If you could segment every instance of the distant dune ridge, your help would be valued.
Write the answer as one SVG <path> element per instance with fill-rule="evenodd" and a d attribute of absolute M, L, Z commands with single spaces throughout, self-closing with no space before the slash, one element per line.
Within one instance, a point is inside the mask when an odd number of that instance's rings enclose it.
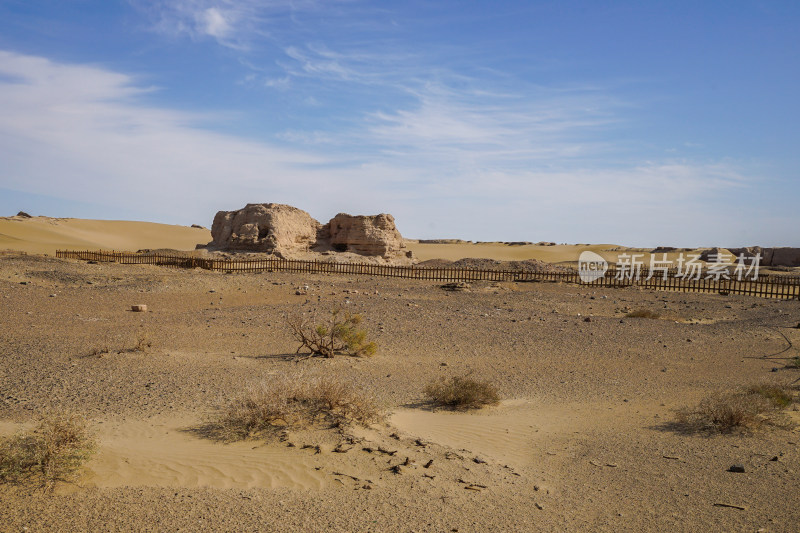
<path fill-rule="evenodd" d="M 64 218 L 14 216 L 0 218 L 0 250 L 7 249 L 39 254 L 54 254 L 57 249 L 83 249 L 130 250 L 166 248 L 178 250 L 193 250 L 198 242 L 209 242 L 211 234 L 207 229 L 147 222 L 99 220 Z"/>
<path fill-rule="evenodd" d="M 697 249 L 661 246 L 651 249 L 629 248 L 613 244 L 557 244 L 545 241 L 532 244 L 517 242 L 474 242 L 457 239 L 432 239 L 422 240 L 404 239 L 400 234 L 391 215 L 355 216 L 342 213 L 323 226 L 303 210 L 279 204 L 250 204 L 241 210 L 217 213 L 211 231 L 197 224 L 186 226 L 134 221 L 97 220 L 32 216 L 22 210 L 16 216 L 0 217 L 0 250 L 11 250 L 39 254 L 54 254 L 57 249 L 110 250 L 170 249 L 188 251 L 198 248 L 213 250 L 264 251 L 270 246 L 282 253 L 293 255 L 301 250 L 313 249 L 327 253 L 347 251 L 352 258 L 365 257 L 407 257 L 410 251 L 417 262 L 438 259 L 453 261 L 467 258 L 488 259 L 500 261 L 523 261 L 532 259 L 553 263 L 576 263 L 581 252 L 585 250 L 594 251 L 610 262 L 616 262 L 620 253 L 644 253 L 646 262 L 652 252 L 660 259 L 665 252 L 668 260 L 675 261 L 681 253 L 700 253 L 705 261 L 715 252 L 730 253 L 731 259 L 742 253 L 748 258 L 761 253 L 761 266 L 789 268 L 800 267 L 800 248 L 786 247 L 701 248 Z M 259 206 L 274 206 L 270 210 Z"/>

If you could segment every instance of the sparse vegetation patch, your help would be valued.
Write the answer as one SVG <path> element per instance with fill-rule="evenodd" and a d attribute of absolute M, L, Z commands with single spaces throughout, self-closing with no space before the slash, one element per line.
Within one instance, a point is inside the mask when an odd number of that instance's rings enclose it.
<path fill-rule="evenodd" d="M 345 354 L 353 356 L 368 357 L 374 355 L 377 349 L 377 345 L 367 339 L 367 332 L 359 326 L 363 320 L 361 315 L 344 312 L 340 309 L 333 309 L 326 320 L 318 322 L 313 315 L 310 317 L 292 316 L 287 317 L 287 323 L 292 334 L 300 344 L 297 354 L 304 350 L 309 351 L 311 356 L 319 356 L 331 358 L 338 354 Z"/>
<path fill-rule="evenodd" d="M 444 378 L 430 382 L 423 392 L 432 404 L 455 409 L 472 409 L 497 404 L 500 398 L 496 388 L 487 382 L 473 379 L 468 376 Z"/>
<path fill-rule="evenodd" d="M 47 490 L 51 489 L 57 481 L 70 481 L 84 463 L 94 453 L 96 446 L 94 438 L 89 431 L 86 421 L 77 414 L 59 413 L 45 416 L 35 428 L 0 440 L 0 481 L 14 483 L 32 482 Z"/>
<path fill-rule="evenodd" d="M 136 337 L 134 342 L 130 344 L 125 343 L 123 347 L 111 348 L 115 342 L 107 340 L 103 343 L 93 348 L 88 354 L 89 357 L 103 357 L 113 353 L 119 354 L 126 353 L 139 353 L 144 354 L 148 353 L 153 346 L 153 341 L 144 333 L 139 333 Z"/>
<path fill-rule="evenodd" d="M 303 427 L 319 424 L 335 427 L 348 424 L 368 425 L 382 420 L 382 413 L 374 402 L 347 383 L 328 377 L 306 378 L 302 376 L 284 376 L 259 383 L 250 387 L 241 395 L 220 409 L 210 425 L 214 437 L 227 442 L 268 435 L 274 431 L 289 427 Z"/>
<path fill-rule="evenodd" d="M 761 396 L 767 399 L 777 408 L 782 409 L 788 407 L 793 402 L 793 394 L 791 389 L 785 386 L 770 384 L 759 384 L 748 387 L 747 391 L 749 394 L 753 394 Z"/>
<path fill-rule="evenodd" d="M 790 427 L 791 422 L 782 411 L 792 403 L 794 397 L 790 388 L 773 385 L 755 385 L 740 391 L 714 394 L 705 398 L 695 408 L 684 408 L 677 412 L 678 421 L 688 429 L 697 431 L 703 430 L 727 432 L 758 429 L 763 426 Z"/>

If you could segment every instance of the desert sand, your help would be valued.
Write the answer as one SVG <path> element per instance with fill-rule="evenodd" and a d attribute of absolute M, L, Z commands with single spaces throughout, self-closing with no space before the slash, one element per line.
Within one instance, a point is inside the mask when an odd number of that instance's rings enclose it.
<path fill-rule="evenodd" d="M 171 249 L 183 251 L 194 250 L 197 244 L 205 244 L 212 240 L 209 229 L 146 222 L 97 220 L 66 218 L 37 217 L 27 218 L 15 217 L 0 217 L 0 251 L 9 250 L 29 253 L 54 255 L 57 249 L 134 251 L 142 249 Z M 620 253 L 645 253 L 644 262 L 649 261 L 649 250 L 629 248 L 613 244 L 560 244 L 552 246 L 534 244 L 516 245 L 492 243 L 423 244 L 410 238 L 405 244 L 418 261 L 441 259 L 453 261 L 465 258 L 481 258 L 502 261 L 518 261 L 532 259 L 558 264 L 575 265 L 582 250 L 594 251 L 610 262 L 616 262 Z M 678 256 L 678 252 L 668 253 L 667 260 L 674 261 Z"/>
<path fill-rule="evenodd" d="M 444 292 L 436 282 L 360 277 L 266 273 L 234 275 L 136 265 L 98 264 L 10 253 L 0 255 L 0 433 L 8 434 L 31 423 L 36 415 L 63 406 L 86 415 L 98 437 L 99 448 L 76 483 L 59 485 L 52 495 L 0 484 L 0 531 L 172 530 L 343 531 L 796 531 L 800 524 L 799 431 L 779 428 L 732 434 L 687 433 L 675 424 L 675 409 L 695 403 L 711 393 L 757 383 L 797 383 L 800 371 L 783 368 L 800 345 L 800 302 L 701 294 L 661 293 L 630 288 L 597 290 L 555 283 L 483 283 L 463 292 Z M 251 384 L 276 375 L 299 372 L 309 376 L 324 374 L 351 383 L 379 402 L 388 414 L 387 422 L 367 428 L 293 430 L 283 437 L 223 444 L 197 430 L 216 408 Z M 283 317 L 297 310 L 327 310 L 337 305 L 361 313 L 379 351 L 373 358 L 299 358 Z M 423 388 L 433 377 L 470 374 L 495 384 L 503 399 L 500 405 L 473 412 L 436 411 L 424 403 Z M 660 319 L 625 318 L 635 308 L 658 311 Z M 133 304 L 147 304 L 147 313 L 130 312 Z M 732 464 L 745 465 L 745 473 L 728 472 Z M 149 346 L 143 352 L 132 349 L 144 338 Z M 162 247 L 152 242 L 127 248 Z"/>
<path fill-rule="evenodd" d="M 38 217 L 26 218 L 15 216 L 13 217 L 0 217 L 0 250 L 13 250 L 29 253 L 54 255 L 57 249 L 127 250 L 134 251 L 141 249 L 161 249 L 194 250 L 196 244 L 208 242 L 211 237 L 208 229 L 145 222 L 97 220 L 66 218 Z"/>
<path fill-rule="evenodd" d="M 533 259 L 554 263 L 577 263 L 579 254 L 586 249 L 598 253 L 608 260 L 616 260 L 617 252 L 609 251 L 620 248 L 616 245 L 576 245 L 564 244 L 551 246 L 531 244 L 527 245 L 510 245 L 502 243 L 468 243 L 446 244 L 425 244 L 413 241 L 405 244 L 421 262 L 432 259 L 444 259 L 454 261 L 464 258 L 482 258 L 503 261 L 518 261 Z"/>

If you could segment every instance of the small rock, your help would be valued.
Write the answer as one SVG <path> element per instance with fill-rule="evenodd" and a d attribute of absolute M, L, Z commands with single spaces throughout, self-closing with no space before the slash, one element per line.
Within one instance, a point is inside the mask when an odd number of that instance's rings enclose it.
<path fill-rule="evenodd" d="M 740 464 L 733 464 L 728 470 L 729 472 L 742 473 L 746 472 L 744 465 Z"/>
<path fill-rule="evenodd" d="M 131 311 L 136 312 L 146 312 L 147 310 L 147 305 L 141 304 L 137 304 L 139 305 L 132 305 L 131 307 Z"/>
<path fill-rule="evenodd" d="M 50 294 L 49 297 L 53 298 L 57 296 L 54 292 L 53 294 Z"/>
<path fill-rule="evenodd" d="M 584 318 L 584 322 L 592 322 L 592 318 L 588 316 Z"/>

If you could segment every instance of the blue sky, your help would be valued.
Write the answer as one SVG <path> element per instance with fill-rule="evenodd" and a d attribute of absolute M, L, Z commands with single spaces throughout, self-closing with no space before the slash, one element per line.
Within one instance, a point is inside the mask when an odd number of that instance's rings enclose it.
<path fill-rule="evenodd" d="M 664 2 L 605 1 L 503 2 L 434 1 L 386 2 L 292 0 L 0 0 L 0 216 L 25 210 L 33 214 L 210 225 L 216 211 L 237 209 L 249 202 L 281 202 L 302 208 L 323 222 L 339 212 L 357 214 L 392 213 L 405 237 L 619 243 L 629 245 L 800 245 L 800 149 L 800 3 L 794 1 Z"/>

